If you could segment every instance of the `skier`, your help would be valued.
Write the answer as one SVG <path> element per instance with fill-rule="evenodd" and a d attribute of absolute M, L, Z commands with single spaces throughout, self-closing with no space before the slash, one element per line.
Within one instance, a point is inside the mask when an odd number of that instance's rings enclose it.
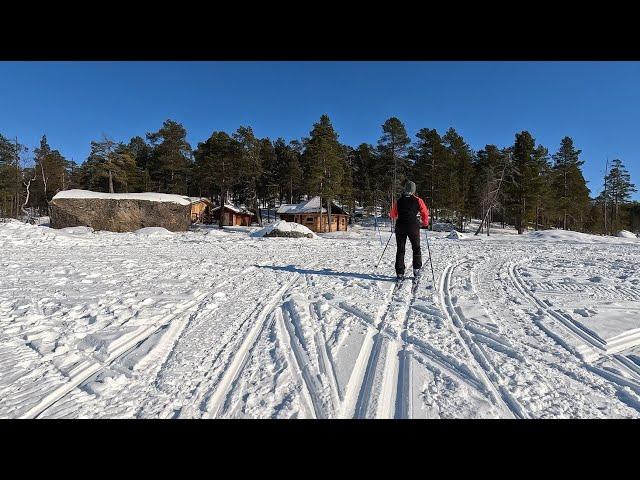
<path fill-rule="evenodd" d="M 405 186 L 404 191 L 398 200 L 393 202 L 390 214 L 391 219 L 397 219 L 395 223 L 395 229 L 397 248 L 395 267 L 398 281 L 404 279 L 405 265 L 404 261 L 406 241 L 408 236 L 412 247 L 414 283 L 419 275 L 422 264 L 420 242 L 420 224 L 417 216 L 419 212 L 422 226 L 427 227 L 430 220 L 429 211 L 423 200 L 415 195 L 416 186 L 414 182 L 408 181 Z"/>

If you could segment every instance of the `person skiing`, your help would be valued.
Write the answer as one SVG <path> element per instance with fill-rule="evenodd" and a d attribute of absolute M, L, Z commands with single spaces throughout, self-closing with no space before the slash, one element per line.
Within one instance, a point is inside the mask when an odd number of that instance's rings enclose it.
<path fill-rule="evenodd" d="M 406 241 L 408 237 L 412 247 L 413 259 L 413 269 L 414 279 L 417 279 L 422 265 L 420 242 L 420 223 L 417 216 L 419 213 L 421 223 L 423 227 L 427 227 L 430 221 L 429 210 L 422 199 L 415 195 L 416 187 L 414 182 L 408 181 L 404 187 L 404 191 L 399 199 L 393 202 L 390 214 L 391 219 L 396 219 L 395 226 L 395 231 L 397 247 L 395 267 L 398 280 L 403 280 L 405 271 L 405 265 L 404 261 Z"/>

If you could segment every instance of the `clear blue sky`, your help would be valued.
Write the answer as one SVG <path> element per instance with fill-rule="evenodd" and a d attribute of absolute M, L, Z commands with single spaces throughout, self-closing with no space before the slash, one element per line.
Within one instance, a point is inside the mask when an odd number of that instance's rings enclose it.
<path fill-rule="evenodd" d="M 52 147 L 79 162 L 86 160 L 90 142 L 104 135 L 126 142 L 133 136 L 157 130 L 165 119 L 171 118 L 184 124 L 193 148 L 216 130 L 234 131 L 239 125 L 250 125 L 259 137 L 298 139 L 307 135 L 322 113 L 328 113 L 343 142 L 355 146 L 363 142 L 376 143 L 381 134 L 381 124 L 392 115 L 403 120 L 412 138 L 420 127 L 436 128 L 441 134 L 452 125 L 476 151 L 489 142 L 503 147 L 513 143 L 515 133 L 526 129 L 553 154 L 564 135 L 571 136 L 583 153 L 585 175 L 594 196 L 600 189 L 600 180 L 606 157 L 623 159 L 637 185 L 640 181 L 640 62 L 0 62 L 0 132 L 9 137 L 16 136 L 32 150 L 45 132 Z"/>

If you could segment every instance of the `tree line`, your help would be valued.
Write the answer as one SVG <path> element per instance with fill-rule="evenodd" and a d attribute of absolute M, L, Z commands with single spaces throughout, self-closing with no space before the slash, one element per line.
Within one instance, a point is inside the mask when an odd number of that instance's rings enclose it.
<path fill-rule="evenodd" d="M 416 182 L 418 194 L 426 200 L 435 222 L 450 222 L 464 232 L 471 218 L 483 219 L 482 228 L 497 222 L 515 226 L 519 233 L 529 229 L 560 228 L 579 231 L 610 234 L 622 229 L 640 230 L 640 205 L 630 199 L 636 190 L 622 161 L 617 159 L 607 162 L 601 192 L 593 199 L 582 172 L 581 152 L 567 135 L 552 155 L 526 131 L 515 133 L 514 144 L 506 146 L 488 145 L 475 152 L 453 127 L 442 134 L 435 129 L 421 128 L 412 140 L 401 121 L 394 117 L 385 120 L 377 145 L 363 143 L 355 147 L 342 144 L 328 116 L 322 115 L 307 137 L 297 140 L 257 138 L 250 126 L 241 126 L 234 132 L 216 131 L 193 148 L 188 142 L 186 129 L 176 121 L 166 120 L 159 130 L 121 142 L 106 137 L 91 142 L 88 158 L 81 165 L 67 159 L 49 144 L 45 134 L 30 156 L 25 145 L 0 133 L 0 217 L 20 217 L 47 214 L 48 201 L 60 190 L 78 188 L 106 192 L 137 192 L 150 191 L 210 198 L 215 203 L 243 204 L 260 214 L 260 208 L 273 208 L 282 203 L 295 203 L 308 196 L 316 195 L 339 204 L 352 213 L 360 206 L 368 213 L 389 211 L 392 199 L 398 195 L 407 179 Z"/>

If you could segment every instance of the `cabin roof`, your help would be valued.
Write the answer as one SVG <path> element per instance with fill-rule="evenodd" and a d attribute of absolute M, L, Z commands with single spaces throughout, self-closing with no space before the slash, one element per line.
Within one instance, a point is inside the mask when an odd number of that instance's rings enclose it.
<path fill-rule="evenodd" d="M 250 211 L 243 207 L 239 207 L 234 205 L 225 203 L 224 208 L 232 211 L 239 214 L 248 215 L 255 215 Z M 216 211 L 220 209 L 220 205 L 211 210 L 212 212 Z"/>
<path fill-rule="evenodd" d="M 279 207 L 277 211 L 278 214 L 290 214 L 321 213 L 327 213 L 327 201 L 323 201 L 322 209 L 320 210 L 320 196 L 316 196 L 308 200 L 298 204 L 284 204 Z M 347 215 L 345 211 L 332 202 L 332 214 Z"/>
<path fill-rule="evenodd" d="M 192 204 L 203 202 L 213 205 L 213 202 L 207 198 L 205 197 L 188 197 Z"/>

